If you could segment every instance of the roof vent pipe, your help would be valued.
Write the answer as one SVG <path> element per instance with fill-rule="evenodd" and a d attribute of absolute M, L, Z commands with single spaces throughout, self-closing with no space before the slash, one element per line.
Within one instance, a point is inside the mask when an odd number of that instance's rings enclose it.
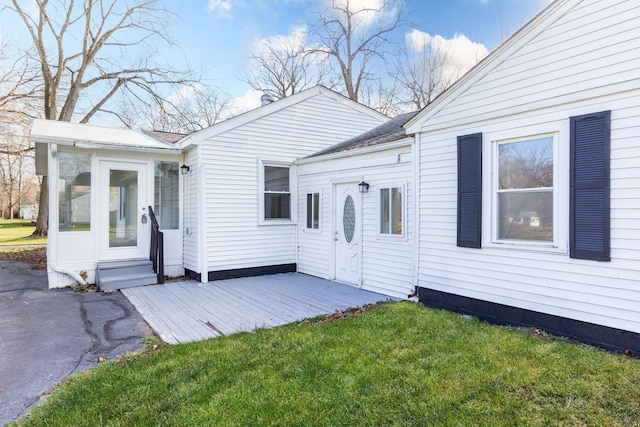
<path fill-rule="evenodd" d="M 261 97 L 261 106 L 264 106 L 274 102 L 274 98 L 269 94 L 268 93 L 264 93 Z"/>

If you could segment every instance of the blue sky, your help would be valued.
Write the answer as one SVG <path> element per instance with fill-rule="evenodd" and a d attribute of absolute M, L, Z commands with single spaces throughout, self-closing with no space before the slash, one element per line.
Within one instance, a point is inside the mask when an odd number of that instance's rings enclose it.
<path fill-rule="evenodd" d="M 182 22 L 176 23 L 175 38 L 185 52 L 191 66 L 202 66 L 208 70 L 207 77 L 234 97 L 241 97 L 250 89 L 248 85 L 238 79 L 250 50 L 259 39 L 281 35 L 290 34 L 294 27 L 313 20 L 314 0 L 189 0 L 184 3 L 181 10 Z M 552 0 L 406 0 L 406 17 L 413 25 L 406 30 L 416 28 L 433 36 L 439 35 L 448 40 L 461 33 L 474 42 L 482 44 L 490 51 L 515 32 L 549 4 Z"/>
<path fill-rule="evenodd" d="M 248 109 L 259 105 L 259 94 L 251 91 L 249 85 L 240 79 L 250 52 L 263 38 L 290 35 L 295 28 L 300 28 L 304 23 L 313 21 L 315 4 L 332 0 L 165 0 L 171 8 L 179 10 L 179 18 L 169 30 L 182 52 L 168 49 L 162 52 L 167 62 L 181 67 L 186 61 L 191 68 L 205 70 L 203 78 L 206 82 L 217 86 L 226 91 L 240 108 Z M 413 32 L 417 34 L 427 33 L 430 39 L 441 35 L 441 40 L 450 41 L 463 35 L 467 38 L 466 43 L 490 51 L 515 32 L 549 4 L 552 0 L 406 0 L 406 18 L 412 25 L 405 28 L 405 33 Z M 16 17 L 5 11 L 0 13 L 3 40 L 18 36 L 24 30 Z M 379 2 L 383 0 L 350 0 L 352 4 Z M 33 11 L 33 0 L 24 0 L 30 2 Z"/>

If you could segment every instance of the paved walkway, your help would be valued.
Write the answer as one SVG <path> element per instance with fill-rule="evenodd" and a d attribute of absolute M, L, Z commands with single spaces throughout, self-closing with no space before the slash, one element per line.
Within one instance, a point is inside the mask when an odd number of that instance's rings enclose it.
<path fill-rule="evenodd" d="M 242 331 L 249 331 L 262 327 L 273 327 L 346 309 L 393 298 L 346 285 L 298 273 L 288 273 L 217 281 L 205 284 L 194 281 L 180 282 L 125 289 L 122 291 L 148 323 L 165 342 L 172 344 L 200 340 Z"/>
<path fill-rule="evenodd" d="M 99 357 L 112 358 L 123 353 L 144 348 L 141 339 L 152 333 L 140 316 L 121 293 L 106 295 L 100 293 L 76 294 L 70 289 L 48 290 L 46 272 L 33 270 L 25 263 L 0 260 L 0 426 L 21 416 L 42 400 L 45 393 L 67 376 L 97 365 Z"/>

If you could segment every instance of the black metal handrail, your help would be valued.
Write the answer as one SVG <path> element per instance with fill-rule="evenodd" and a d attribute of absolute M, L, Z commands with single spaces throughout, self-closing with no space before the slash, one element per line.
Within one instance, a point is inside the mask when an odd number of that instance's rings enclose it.
<path fill-rule="evenodd" d="M 164 284 L 164 259 L 163 236 L 163 232 L 161 232 L 155 215 L 151 206 L 148 206 L 151 223 L 151 232 L 150 253 L 149 258 L 153 265 L 153 269 L 157 276 L 157 284 Z"/>

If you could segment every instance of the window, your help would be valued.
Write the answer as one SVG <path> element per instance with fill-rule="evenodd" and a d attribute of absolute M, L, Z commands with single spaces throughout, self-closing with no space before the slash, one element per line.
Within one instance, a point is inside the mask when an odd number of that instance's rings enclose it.
<path fill-rule="evenodd" d="M 383 234 L 402 235 L 403 231 L 403 199 L 402 194 L 403 192 L 401 187 L 380 188 L 380 233 Z"/>
<path fill-rule="evenodd" d="M 264 166 L 264 220 L 279 219 L 291 219 L 291 211 L 290 206 L 291 202 L 289 168 L 287 167 Z"/>
<path fill-rule="evenodd" d="M 59 231 L 86 231 L 90 230 L 91 207 L 91 158 L 89 155 L 67 152 L 60 152 L 58 155 L 59 169 Z"/>
<path fill-rule="evenodd" d="M 306 229 L 319 229 L 319 218 L 320 210 L 319 206 L 320 202 L 320 197 L 319 193 L 307 193 L 306 198 Z"/>
<path fill-rule="evenodd" d="M 161 229 L 178 229 L 179 223 L 179 167 L 178 162 L 160 161 L 155 161 L 154 184 L 154 211 L 159 225 Z"/>
<path fill-rule="evenodd" d="M 497 143 L 497 239 L 503 241 L 531 241 L 554 242 L 554 136 L 545 136 L 536 138 L 512 142 Z"/>

